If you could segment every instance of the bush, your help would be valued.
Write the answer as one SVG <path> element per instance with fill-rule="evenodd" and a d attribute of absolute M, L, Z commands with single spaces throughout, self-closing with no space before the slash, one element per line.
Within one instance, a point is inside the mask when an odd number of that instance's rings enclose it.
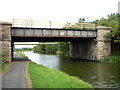
<path fill-rule="evenodd" d="M 104 61 L 106 62 L 115 63 L 119 63 L 120 61 L 120 52 L 116 52 L 112 54 L 107 57 Z"/>
<path fill-rule="evenodd" d="M 59 55 L 63 55 L 63 52 L 61 51 L 57 51 L 56 54 Z"/>
<path fill-rule="evenodd" d="M 69 54 L 69 43 L 67 42 L 59 42 L 58 44 L 46 45 L 48 44 L 44 45 L 38 45 L 33 48 L 33 52 L 35 53 L 48 54 L 54 54 L 61 55 L 67 57 L 71 56 Z"/>
<path fill-rule="evenodd" d="M 20 51 L 16 51 L 17 54 L 24 58 L 28 58 L 29 57 L 25 56 L 25 54 Z"/>

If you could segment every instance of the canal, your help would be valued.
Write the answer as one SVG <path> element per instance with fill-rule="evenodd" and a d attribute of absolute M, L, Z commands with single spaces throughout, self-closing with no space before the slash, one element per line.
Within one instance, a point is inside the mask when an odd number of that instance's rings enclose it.
<path fill-rule="evenodd" d="M 49 55 L 39 54 L 31 52 L 24 52 L 25 55 L 28 56 L 29 59 L 34 62 L 41 65 L 54 69 L 59 70 L 68 74 L 72 76 L 75 76 L 85 81 L 86 82 L 90 83 L 93 87 L 98 88 L 109 88 L 114 87 L 112 88 L 117 88 L 119 87 L 120 89 L 120 72 L 118 70 L 120 69 L 120 65 L 116 64 L 105 63 L 89 61 L 77 60 L 73 60 L 69 58 L 65 59 L 58 57 L 60 56 L 54 55 Z"/>

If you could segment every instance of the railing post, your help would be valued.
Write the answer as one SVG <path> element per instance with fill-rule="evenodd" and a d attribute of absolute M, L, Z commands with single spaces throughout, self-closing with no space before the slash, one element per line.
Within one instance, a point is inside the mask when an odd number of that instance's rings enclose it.
<path fill-rule="evenodd" d="M 49 26 L 51 29 L 51 21 L 49 21 Z"/>

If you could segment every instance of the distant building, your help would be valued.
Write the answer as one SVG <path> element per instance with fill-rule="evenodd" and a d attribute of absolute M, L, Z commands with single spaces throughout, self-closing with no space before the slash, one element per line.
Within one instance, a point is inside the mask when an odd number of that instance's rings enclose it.
<path fill-rule="evenodd" d="M 69 29 L 82 29 L 91 30 L 95 30 L 96 25 L 93 23 L 75 23 L 75 25 L 71 25 L 71 23 L 66 23 L 64 27 L 62 28 Z"/>

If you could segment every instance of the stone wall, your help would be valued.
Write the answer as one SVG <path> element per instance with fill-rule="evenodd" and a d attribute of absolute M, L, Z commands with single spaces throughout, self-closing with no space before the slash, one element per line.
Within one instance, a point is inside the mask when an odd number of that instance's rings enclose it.
<path fill-rule="evenodd" d="M 104 59 L 105 58 L 109 55 L 111 54 L 111 39 L 106 37 L 106 34 L 111 31 L 111 27 L 104 27 L 100 26 L 102 27 L 97 27 L 97 31 L 98 29 L 97 34 L 97 39 L 96 37 L 97 43 L 97 52 L 96 53 L 98 54 L 96 55 L 98 60 Z"/>
<path fill-rule="evenodd" d="M 0 50 L 1 54 L 0 52 L 1 56 L 1 57 L 2 61 L 1 59 L 0 63 L 6 61 L 11 61 L 11 25 L 13 24 L 5 22 L 0 22 L 0 46 L 1 46 Z"/>
<path fill-rule="evenodd" d="M 82 59 L 92 60 L 96 60 L 97 56 L 96 58 L 96 41 L 93 39 L 82 39 L 78 42 L 70 42 L 70 54 L 71 58 Z"/>
<path fill-rule="evenodd" d="M 109 31 L 110 33 L 111 27 L 97 27 L 97 35 L 96 39 L 82 39 L 76 42 L 70 42 L 70 54 L 71 58 L 87 59 L 88 60 L 97 60 L 97 61 L 101 60 L 105 58 L 109 55 L 111 54 L 111 39 L 106 37 L 106 35 Z"/>

